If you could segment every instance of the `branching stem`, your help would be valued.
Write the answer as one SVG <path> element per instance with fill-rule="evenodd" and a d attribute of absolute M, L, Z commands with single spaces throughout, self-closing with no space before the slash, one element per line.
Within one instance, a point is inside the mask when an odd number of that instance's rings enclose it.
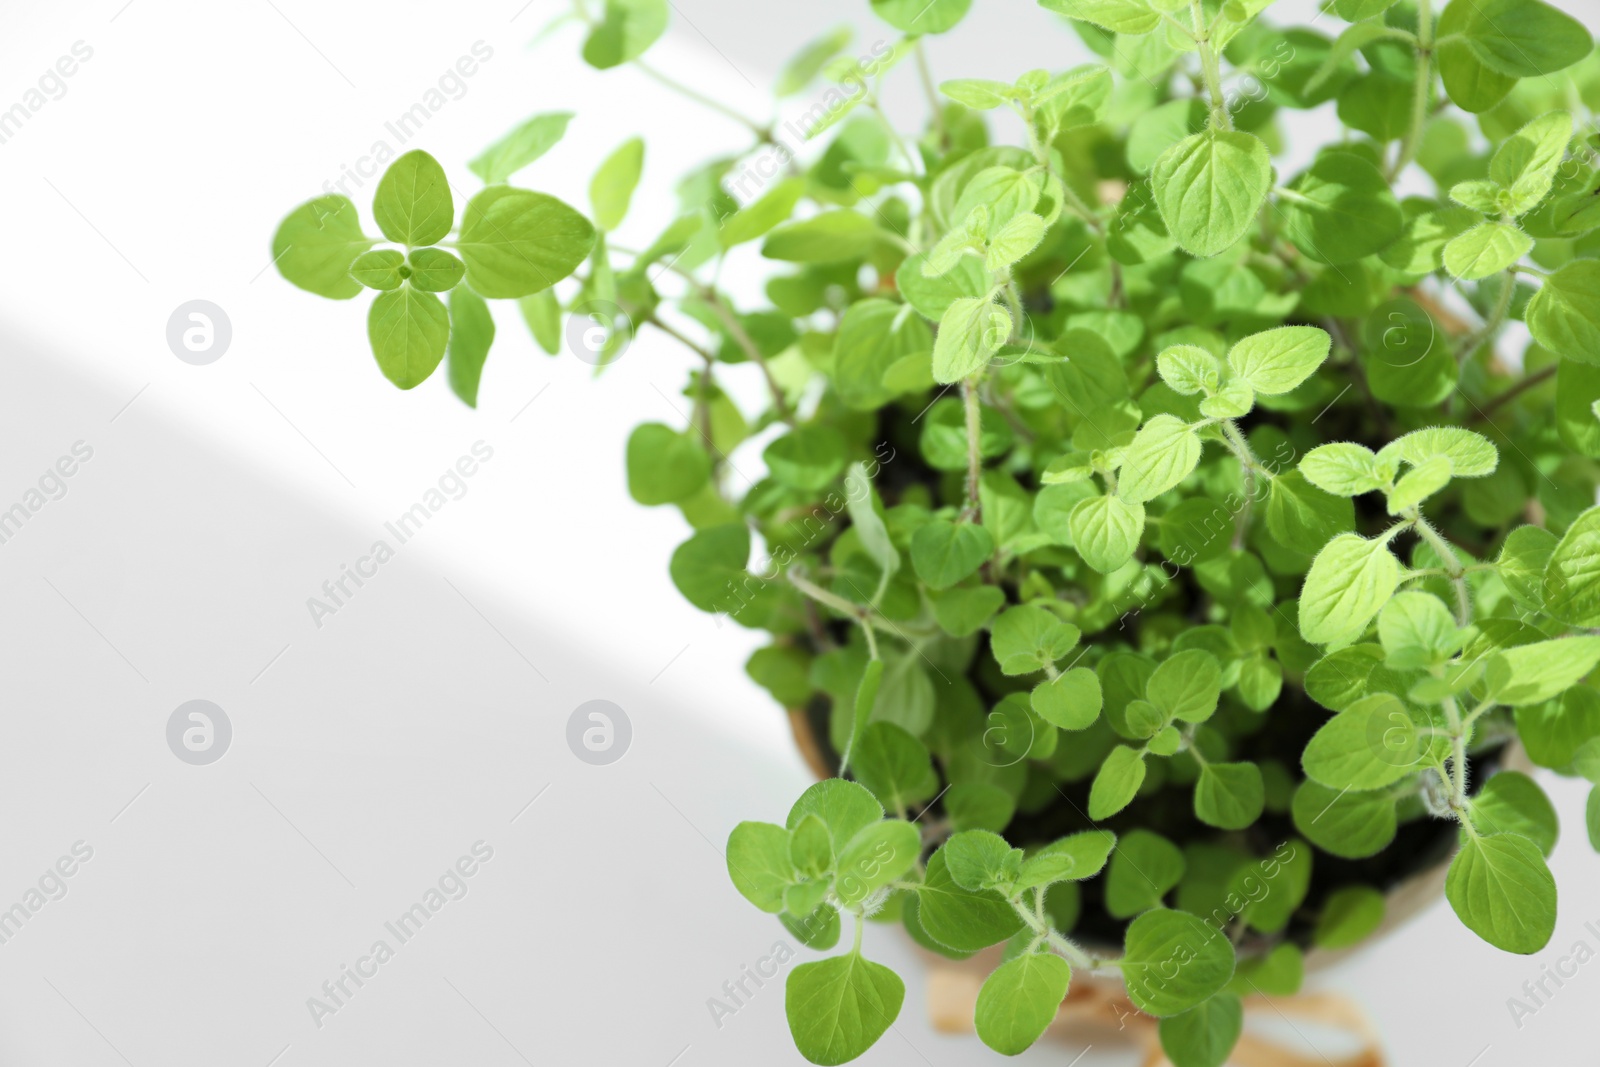
<path fill-rule="evenodd" d="M 791 426 L 796 425 L 796 419 L 773 373 L 767 360 L 744 327 L 713 288 L 706 287 L 700 291 L 713 311 L 746 356 L 760 368 L 773 401 L 774 409 L 780 419 Z"/>

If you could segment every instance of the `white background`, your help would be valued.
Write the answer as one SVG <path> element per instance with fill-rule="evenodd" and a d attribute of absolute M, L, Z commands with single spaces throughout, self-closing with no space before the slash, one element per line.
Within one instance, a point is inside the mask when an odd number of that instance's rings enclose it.
<path fill-rule="evenodd" d="M 672 215 L 674 178 L 712 153 L 742 148 L 742 132 L 626 70 L 601 76 L 578 63 L 573 29 L 528 49 L 555 2 L 333 4 L 291 0 L 101 0 L 10 9 L 0 47 L 0 110 L 81 40 L 94 55 L 0 152 L 6 254 L 0 256 L 0 508 L 10 507 L 78 440 L 94 455 L 1 552 L 0 908 L 11 905 L 78 840 L 94 855 L 0 952 L 0 1067 L 586 1063 L 655 1066 L 799 1061 L 786 1036 L 780 985 L 771 982 L 719 1029 L 705 1002 L 785 935 L 728 884 L 719 847 L 739 818 L 778 820 L 807 781 L 780 713 L 741 671 L 755 638 L 696 613 L 670 588 L 665 563 L 685 528 L 673 509 L 643 510 L 626 499 L 620 458 L 628 427 L 646 418 L 668 420 L 687 365 L 678 352 L 647 335 L 599 382 L 578 360 L 539 355 L 506 305 L 476 413 L 456 402 L 439 379 L 403 395 L 380 378 L 365 344 L 365 299 L 335 304 L 292 289 L 267 267 L 277 219 L 358 158 L 478 40 L 495 53 L 412 142 L 439 157 L 459 190 L 477 188 L 463 162 L 533 111 L 578 110 L 566 140 L 519 179 L 579 204 L 595 163 L 629 135 L 648 138 L 646 181 L 619 241 L 641 245 Z M 1574 1062 L 1600 992 L 1600 964 L 1586 967 L 1518 1031 L 1505 1001 L 1582 939 L 1600 950 L 1600 862 L 1583 841 L 1580 789 L 1551 784 L 1567 830 L 1553 858 L 1563 910 L 1552 946 L 1535 958 L 1507 957 L 1470 936 L 1442 903 L 1320 984 L 1361 998 L 1399 1064 Z M 799 43 L 841 18 L 859 24 L 858 51 L 891 34 L 855 4 L 675 0 L 680 17 L 654 63 L 756 115 L 775 69 Z M 1024 0 L 978 0 L 989 21 L 930 43 L 937 76 L 1003 76 L 1087 58 L 1076 38 Z M 305 604 L 481 439 L 495 454 L 452 502 L 334 617 L 315 627 Z M 454 900 L 319 1029 L 305 1005 L 478 840 L 495 852 Z M 927 1027 L 921 965 L 893 930 L 871 929 L 867 949 L 909 978 L 902 1019 L 865 1062 L 936 1065 L 993 1062 L 974 1039 L 939 1037 Z M 568 753 L 564 724 L 580 702 L 612 699 L 632 718 L 633 747 L 619 764 L 591 768 Z M 164 726 L 178 703 L 215 700 L 232 718 L 233 748 L 214 766 L 191 767 L 167 750 Z M 178 362 L 164 340 L 172 309 L 196 297 L 219 303 L 233 322 L 231 350 L 206 368 Z M 918 98 L 907 69 L 888 94 L 895 111 L 915 121 Z M 1026 1062 L 1066 1064 L 1084 1050 L 1069 1041 L 1036 1047 Z M 354 196 L 367 215 L 372 183 Z"/>

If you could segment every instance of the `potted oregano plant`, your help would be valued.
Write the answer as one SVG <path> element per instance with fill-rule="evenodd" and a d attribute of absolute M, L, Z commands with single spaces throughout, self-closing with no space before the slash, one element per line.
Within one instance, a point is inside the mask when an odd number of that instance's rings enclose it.
<path fill-rule="evenodd" d="M 861 954 L 866 921 L 898 922 L 928 950 L 957 957 L 1004 945 L 975 1005 L 977 1034 L 1010 1055 L 1038 1040 L 1076 977 L 1116 976 L 1179 1067 L 1221 1064 L 1241 1031 L 1241 994 L 1293 992 L 1309 949 L 1352 946 L 1381 926 L 1390 889 L 1447 864 L 1443 893 L 1468 930 L 1505 951 L 1531 954 L 1552 936 L 1558 891 L 1545 861 L 1559 829 L 1551 802 L 1515 761 L 1600 780 L 1600 509 L 1600 175 L 1593 152 L 1600 65 L 1583 24 L 1540 0 L 1332 0 L 1314 27 L 1273 28 L 1259 0 L 1042 0 L 1104 62 L 995 80 L 934 78 L 919 38 L 958 26 L 972 0 L 871 0 L 893 39 L 857 56 L 840 30 L 805 47 L 777 80 L 787 122 L 749 116 L 662 75 L 641 58 L 668 24 L 667 0 L 578 0 L 569 14 L 593 67 L 633 66 L 747 126 L 750 152 L 716 159 L 678 183 L 683 212 L 665 231 L 622 240 L 645 149 L 629 140 L 596 170 L 587 211 L 512 182 L 563 134 L 567 114 L 537 114 L 468 164 L 485 186 L 458 206 L 441 164 L 418 150 L 393 160 L 375 192 L 372 235 L 343 195 L 309 200 L 281 224 L 272 252 L 287 281 L 336 300 L 372 291 L 367 324 L 379 370 L 404 390 L 426 381 L 447 357 L 450 388 L 474 405 L 496 325 L 486 301 L 514 300 L 539 346 L 606 365 L 635 331 L 654 331 L 695 353 L 684 423 L 640 425 L 625 444 L 627 487 L 640 504 L 678 507 L 692 531 L 671 558 L 671 579 L 691 603 L 771 636 L 747 669 L 789 713 L 821 779 L 779 822 L 743 822 L 728 839 L 728 871 L 739 892 L 824 956 L 787 973 L 787 1014 L 797 1047 L 812 1063 L 840 1064 L 868 1050 L 901 1010 L 903 979 Z M 1274 166 L 1308 111 L 1331 103 L 1341 128 L 1288 173 Z M 921 82 L 927 121 L 903 131 L 879 107 L 878 86 L 896 76 Z M 765 299 L 735 299 L 718 280 L 726 263 L 766 266 Z M 767 391 L 763 410 L 741 409 L 722 384 L 748 374 Z M 727 457 L 759 448 L 766 474 L 748 485 Z M 1587 834 L 1600 848 L 1600 790 L 1589 799 Z"/>

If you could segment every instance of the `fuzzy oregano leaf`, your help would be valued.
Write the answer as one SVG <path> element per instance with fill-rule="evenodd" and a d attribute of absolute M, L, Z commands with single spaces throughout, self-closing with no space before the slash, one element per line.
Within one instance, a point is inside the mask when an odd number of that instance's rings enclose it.
<path fill-rule="evenodd" d="M 1233 975 L 1235 964 L 1234 948 L 1224 935 L 1196 916 L 1183 911 L 1156 909 L 1139 916 L 1131 923 L 1126 934 L 1125 953 L 1120 963 L 1130 999 L 1142 1010 L 1159 1018 L 1188 1011 L 1222 989 Z"/>
<path fill-rule="evenodd" d="M 1093 496 L 1078 502 L 1070 513 L 1068 523 L 1074 546 L 1079 554 L 1090 567 L 1102 573 L 1111 573 L 1127 563 L 1137 548 L 1145 523 L 1145 510 L 1142 503 L 1131 503 L 1119 496 Z"/>
<path fill-rule="evenodd" d="M 1321 365 L 1331 351 L 1331 337 L 1318 327 L 1286 326 L 1247 337 L 1233 346 L 1228 353 L 1228 363 L 1235 374 L 1261 395 L 1276 395 L 1293 391 Z"/>
<path fill-rule="evenodd" d="M 1536 593 L 1542 601 L 1542 607 L 1564 623 L 1584 627 L 1600 627 L 1600 508 L 1590 508 L 1578 517 L 1549 552 L 1536 588 L 1529 590 L 1530 594 Z M 1535 581 L 1530 575 L 1529 585 Z"/>
<path fill-rule="evenodd" d="M 854 953 L 798 965 L 790 973 L 785 986 L 786 1015 L 797 1049 L 812 1063 L 829 1067 L 847 1062 L 866 1052 L 897 1019 L 904 997 L 904 984 L 892 970 Z"/>
<path fill-rule="evenodd" d="M 429 377 L 444 357 L 450 334 L 449 316 L 444 303 L 435 295 L 406 286 L 396 290 L 380 293 L 369 311 L 368 330 L 371 347 L 380 369 L 389 380 L 401 389 L 413 389 Z"/>
<path fill-rule="evenodd" d="M 975 1027 L 979 1036 L 987 1046 L 1005 1055 L 1018 1055 L 1038 1040 L 1055 1017 L 1067 990 L 1070 978 L 1070 967 L 1062 957 L 1047 953 L 1028 953 L 1004 963 L 989 975 L 980 990 L 975 1009 Z"/>
<path fill-rule="evenodd" d="M 1147 771 L 1143 751 L 1126 746 L 1118 746 L 1111 750 L 1097 773 L 1091 788 L 1089 804 L 1089 817 L 1095 820 L 1108 818 L 1124 808 L 1132 801 L 1145 779 Z"/>
<path fill-rule="evenodd" d="M 1527 326 L 1536 341 L 1550 351 L 1581 363 L 1600 364 L 1600 261 L 1581 259 L 1568 263 L 1544 279 L 1539 290 L 1529 302 L 1526 311 Z"/>
<path fill-rule="evenodd" d="M 669 12 L 668 0 L 605 0 L 601 20 L 593 26 L 582 50 L 583 57 L 590 65 L 602 70 L 612 68 L 639 58 L 662 36 L 668 24 Z"/>
<path fill-rule="evenodd" d="M 1485 836 L 1471 835 L 1452 861 L 1446 881 L 1446 897 L 1464 924 L 1492 945 L 1507 952 L 1531 954 L 1545 947 L 1555 929 L 1557 892 L 1555 882 L 1536 844 L 1527 838 L 1510 832 Z"/>
<path fill-rule="evenodd" d="M 1158 1033 L 1162 1049 L 1175 1067 L 1223 1067 L 1236 1044 L 1243 1028 L 1243 1004 L 1237 995 L 1224 993 L 1213 996 L 1195 1007 L 1160 1021 Z"/>
<path fill-rule="evenodd" d="M 1358 638 L 1394 591 L 1399 581 L 1401 567 L 1383 538 L 1369 540 L 1354 534 L 1342 534 L 1332 540 L 1314 559 L 1302 590 L 1300 602 L 1300 630 L 1306 641 L 1318 644 L 1346 645 Z"/>
<path fill-rule="evenodd" d="M 908 34 L 940 34 L 954 28 L 970 9 L 972 0 L 871 0 L 874 13 L 896 28 Z"/>
<path fill-rule="evenodd" d="M 981 370 L 990 360 L 1009 336 L 1012 326 L 1010 314 L 986 298 L 961 297 L 952 301 L 942 317 L 934 346 L 932 371 L 935 381 L 948 384 L 961 380 Z"/>
<path fill-rule="evenodd" d="M 949 871 L 945 849 L 940 849 L 929 860 L 923 882 L 917 889 L 919 901 L 919 919 L 924 930 L 939 943 L 959 951 L 976 951 L 1007 939 L 1023 928 L 1022 920 L 1006 900 L 993 890 L 969 891 L 957 884 Z"/>
<path fill-rule="evenodd" d="M 737 825 L 730 835 L 726 852 L 729 875 L 740 894 L 762 911 L 776 913 L 782 910 L 784 891 L 798 877 L 790 857 L 790 832 L 773 824 L 746 821 Z"/>
<path fill-rule="evenodd" d="M 1118 482 L 1118 496 L 1129 505 L 1142 504 L 1173 488 L 1193 471 L 1199 462 L 1202 449 L 1200 439 L 1189 425 L 1171 414 L 1159 414 L 1152 418 L 1136 434 L 1125 455 Z"/>
<path fill-rule="evenodd" d="M 1151 172 L 1156 202 L 1169 230 L 1185 250 L 1198 257 L 1214 256 L 1236 243 L 1253 223 L 1271 186 L 1273 170 L 1266 145 L 1254 134 L 1213 129 L 1185 138 L 1162 155 Z"/>

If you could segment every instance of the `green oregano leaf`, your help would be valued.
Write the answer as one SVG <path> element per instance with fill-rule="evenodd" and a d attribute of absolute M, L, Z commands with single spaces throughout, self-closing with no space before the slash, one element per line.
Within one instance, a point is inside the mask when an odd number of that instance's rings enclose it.
<path fill-rule="evenodd" d="M 486 185 L 503 184 L 513 174 L 535 161 L 562 139 L 573 115 L 570 111 L 535 114 L 485 150 L 467 165 Z"/>
<path fill-rule="evenodd" d="M 492 299 L 518 298 L 540 291 L 569 276 L 588 256 L 596 241 L 595 228 L 581 214 L 552 196 L 504 186 L 490 186 L 468 201 L 457 246 L 466 267 L 466 282 L 482 296 Z"/>
<path fill-rule="evenodd" d="M 797 1048 L 809 1062 L 820 1065 L 840 1065 L 863 1054 L 884 1034 L 897 1018 L 904 998 L 904 983 L 892 970 L 853 953 L 798 965 L 789 973 L 785 988 L 786 1015 Z"/>
<path fill-rule="evenodd" d="M 1247 762 L 1202 764 L 1193 799 L 1195 814 L 1201 821 L 1225 830 L 1238 830 L 1250 826 L 1261 816 L 1265 801 L 1264 783 L 1258 765 Z"/>
<path fill-rule="evenodd" d="M 310 292 L 333 299 L 349 299 L 361 292 L 364 283 L 351 275 L 352 265 L 376 242 L 363 234 L 356 206 L 345 196 L 331 195 L 313 199 L 299 206 L 284 219 L 275 233 L 272 244 L 273 261 L 281 275 L 291 283 Z"/>
<path fill-rule="evenodd" d="M 918 577 L 934 590 L 949 588 L 975 572 L 991 554 L 994 546 L 992 536 L 984 525 L 935 519 L 920 527 L 913 536 L 910 547 L 911 560 Z"/>
<path fill-rule="evenodd" d="M 1600 261 L 1580 259 L 1572 261 L 1543 279 L 1540 289 L 1529 302 L 1526 311 L 1526 323 L 1535 341 L 1556 354 L 1583 363 L 1600 364 Z"/>
<path fill-rule="evenodd" d="M 1089 807 L 1089 818 L 1096 820 L 1108 818 L 1127 806 L 1137 793 L 1145 778 L 1147 769 L 1142 751 L 1126 746 L 1119 746 L 1112 749 L 1097 773 L 1091 788 Z"/>
<path fill-rule="evenodd" d="M 1273 171 L 1268 151 L 1261 139 L 1249 133 L 1211 129 L 1186 138 L 1163 153 L 1151 172 L 1157 205 L 1170 231 L 1184 249 L 1199 258 L 1213 256 L 1236 243 L 1252 225 L 1271 186 Z"/>
<path fill-rule="evenodd" d="M 1145 523 L 1144 506 L 1139 503 L 1130 503 L 1119 496 L 1096 496 L 1079 501 L 1070 512 L 1068 523 L 1075 549 L 1090 567 L 1102 573 L 1110 573 L 1127 563 L 1137 548 Z"/>
<path fill-rule="evenodd" d="M 370 309 L 368 320 L 368 333 L 373 353 L 383 374 L 400 389 L 413 389 L 429 377 L 444 357 L 450 333 L 449 317 L 445 305 L 437 296 L 406 286 L 396 290 L 380 293 Z"/>
<path fill-rule="evenodd" d="M 1152 418 L 1140 429 L 1127 449 L 1119 475 L 1117 495 L 1128 504 L 1142 504 L 1173 488 L 1192 472 L 1198 463 L 1202 449 L 1199 437 L 1186 423 L 1171 414 L 1159 414 Z"/>
<path fill-rule="evenodd" d="M 989 975 L 980 990 L 975 1008 L 975 1026 L 980 1039 L 992 1049 L 1005 1055 L 1017 1055 L 1029 1048 L 1043 1033 L 1055 1016 L 1066 994 L 1071 969 L 1062 957 L 1046 953 L 1028 953 L 1004 963 Z"/>
<path fill-rule="evenodd" d="M 729 875 L 740 894 L 762 911 L 776 913 L 783 909 L 783 892 L 797 877 L 790 855 L 790 832 L 773 824 L 746 821 L 738 824 L 730 835 L 726 852 Z"/>
<path fill-rule="evenodd" d="M 1531 954 L 1545 947 L 1555 929 L 1557 892 L 1555 882 L 1535 842 L 1511 832 L 1486 836 L 1471 835 L 1451 862 L 1446 882 L 1446 896 L 1461 921 L 1491 945 L 1508 952 Z"/>
<path fill-rule="evenodd" d="M 431 156 L 420 150 L 414 150 L 399 157 L 389 166 L 378 185 L 374 201 L 374 216 L 382 232 L 391 241 L 412 246 L 432 245 L 447 237 L 452 227 L 454 214 L 449 182 L 440 164 Z"/>
<path fill-rule="evenodd" d="M 1335 890 L 1324 902 L 1313 933 L 1313 943 L 1320 948 L 1339 949 L 1356 945 L 1377 931 L 1382 924 L 1387 909 L 1384 894 L 1371 886 L 1351 885 Z"/>
<path fill-rule="evenodd" d="M 450 332 L 447 349 L 448 359 L 448 377 L 452 391 L 470 407 L 476 407 L 483 369 L 495 336 L 495 323 L 487 305 L 475 292 L 464 286 L 458 286 L 450 292 L 448 312 L 450 321 Z"/>
<path fill-rule="evenodd" d="M 1359 637 L 1396 588 L 1400 575 L 1399 564 L 1383 538 L 1369 540 L 1354 534 L 1341 534 L 1328 543 L 1314 560 L 1301 593 L 1300 606 L 1300 630 L 1307 641 L 1319 644 L 1345 645 Z"/>
<path fill-rule="evenodd" d="M 1233 975 L 1235 963 L 1234 948 L 1225 935 L 1196 916 L 1182 911 L 1158 909 L 1144 913 L 1132 921 L 1126 934 L 1125 953 L 1120 963 L 1130 999 L 1142 1010 L 1159 1018 L 1188 1011 L 1222 989 Z"/>
<path fill-rule="evenodd" d="M 971 375 L 985 367 L 1009 336 L 1012 326 L 1009 313 L 985 298 L 960 297 L 952 301 L 942 317 L 933 350 L 933 375 L 936 382 L 953 383 Z"/>
<path fill-rule="evenodd" d="M 1243 1006 L 1239 996 L 1223 993 L 1214 996 L 1187 1011 L 1161 1019 L 1158 1032 L 1162 1049 L 1175 1067 L 1223 1067 L 1237 1042 L 1243 1028 Z"/>

